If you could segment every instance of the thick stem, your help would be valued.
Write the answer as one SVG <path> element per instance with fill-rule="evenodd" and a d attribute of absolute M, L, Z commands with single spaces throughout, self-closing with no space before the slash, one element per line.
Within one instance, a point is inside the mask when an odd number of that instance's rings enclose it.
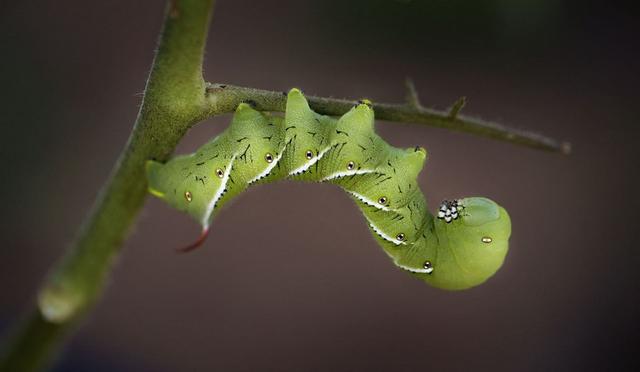
<path fill-rule="evenodd" d="M 23 323 L 0 365 L 1 371 L 24 371 L 37 370 L 47 365 L 67 334 L 76 326 L 81 318 L 100 296 L 113 263 L 143 203 L 146 193 L 144 166 L 146 159 L 167 159 L 183 135 L 199 118 L 205 101 L 205 85 L 202 75 L 202 59 L 209 21 L 215 0 L 174 0 L 169 2 L 157 52 L 145 91 L 143 102 L 131 135 L 109 179 L 103 188 L 90 214 L 75 240 L 60 263 L 53 269 L 38 297 L 38 307 Z"/>
<path fill-rule="evenodd" d="M 376 119 L 398 122 L 422 124 L 476 135 L 534 148 L 567 154 L 570 152 L 570 143 L 562 142 L 534 133 L 506 127 L 496 123 L 489 122 L 458 114 L 464 104 L 464 99 L 458 100 L 449 111 L 445 112 L 422 107 L 419 103 L 413 86 L 409 83 L 408 102 L 403 104 L 373 103 Z M 286 105 L 286 93 L 222 84 L 207 84 L 207 102 L 208 110 L 203 118 L 209 116 L 233 112 L 240 102 L 249 102 L 255 105 L 256 109 L 263 111 L 274 111 L 283 112 Z M 312 109 L 318 113 L 334 116 L 339 116 L 347 112 L 357 101 L 313 96 L 306 96 Z"/>

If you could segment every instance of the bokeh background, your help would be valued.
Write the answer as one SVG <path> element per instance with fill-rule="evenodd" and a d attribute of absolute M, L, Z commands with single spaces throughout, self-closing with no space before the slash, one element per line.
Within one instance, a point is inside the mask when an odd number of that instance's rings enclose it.
<path fill-rule="evenodd" d="M 433 209 L 444 198 L 484 194 L 508 208 L 513 222 L 511 249 L 502 270 L 486 284 L 469 291 L 445 292 L 425 286 L 394 267 L 370 236 L 357 209 L 341 191 L 332 186 L 285 183 L 252 189 L 221 214 L 204 249 L 188 255 L 176 255 L 173 249 L 193 240 L 199 231 L 195 223 L 150 197 L 116 267 L 103 301 L 71 342 L 55 371 L 196 371 L 311 370 L 338 371 L 471 370 L 518 371 L 555 370 L 631 370 L 636 368 L 640 310 L 637 230 L 638 116 L 638 37 L 632 10 L 614 2 L 539 0 L 453 1 L 449 0 L 217 1 L 205 60 L 205 76 L 208 81 L 283 90 L 296 86 L 311 94 L 401 102 L 405 76 L 413 77 L 425 105 L 444 109 L 462 94 L 469 98 L 465 113 L 572 141 L 574 154 L 562 156 L 427 127 L 381 122 L 377 127 L 382 136 L 396 146 L 425 145 L 431 157 L 419 180 Z M 165 7 L 160 1 L 4 1 L 0 1 L 0 80 L 1 166 L 0 337 L 29 305 L 44 275 L 70 242 L 124 144 L 136 115 Z M 195 127 L 182 142 L 177 152 L 189 152 L 223 129 L 230 117 L 220 117 Z"/>

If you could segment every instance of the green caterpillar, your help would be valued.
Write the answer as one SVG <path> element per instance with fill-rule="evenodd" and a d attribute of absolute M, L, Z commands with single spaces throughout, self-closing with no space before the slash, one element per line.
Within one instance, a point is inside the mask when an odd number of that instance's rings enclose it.
<path fill-rule="evenodd" d="M 147 174 L 150 192 L 176 208 L 189 214 L 201 224 L 203 229 L 200 239 L 186 250 L 193 249 L 205 239 L 212 221 L 223 205 L 252 185 L 285 179 L 334 183 L 351 195 L 363 214 L 375 238 L 396 265 L 435 287 L 454 290 L 480 285 L 499 269 L 507 252 L 511 227 L 510 218 L 504 209 L 489 199 L 474 197 L 442 202 L 435 218 L 427 209 L 426 201 L 416 181 L 427 156 L 426 150 L 420 147 L 405 149 L 392 147 L 374 133 L 374 113 L 369 101 L 362 101 L 338 119 L 318 114 L 311 110 L 306 99 L 298 89 L 292 89 L 288 94 L 284 117 L 262 113 L 243 103 L 238 106 L 230 126 L 221 134 L 192 154 L 176 157 L 165 164 L 147 161 Z"/>

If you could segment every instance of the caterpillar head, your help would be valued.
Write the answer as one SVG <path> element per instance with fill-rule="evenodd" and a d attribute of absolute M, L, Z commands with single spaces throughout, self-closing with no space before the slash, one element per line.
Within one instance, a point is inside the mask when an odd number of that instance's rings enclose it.
<path fill-rule="evenodd" d="M 233 159 L 226 159 L 221 155 L 212 159 L 202 159 L 197 154 L 193 156 L 184 156 L 178 157 L 166 164 L 153 161 L 147 161 L 146 168 L 149 189 L 150 193 L 162 199 L 175 208 L 187 213 L 205 227 L 208 227 L 210 218 L 220 199 L 227 191 L 227 183 Z"/>
<path fill-rule="evenodd" d="M 481 197 L 471 197 L 452 201 L 446 201 L 442 203 L 430 234 L 428 233 L 411 248 L 411 252 L 398 260 L 397 264 L 435 287 L 452 290 L 460 290 L 476 286 L 484 282 L 493 275 L 501 266 L 508 250 L 508 241 L 511 230 L 511 222 L 506 210 L 491 200 Z"/>

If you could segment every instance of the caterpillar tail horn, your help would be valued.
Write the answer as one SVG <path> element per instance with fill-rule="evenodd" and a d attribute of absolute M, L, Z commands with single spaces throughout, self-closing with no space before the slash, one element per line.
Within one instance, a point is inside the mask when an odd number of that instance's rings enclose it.
<path fill-rule="evenodd" d="M 206 240 L 210 231 L 209 228 L 204 228 L 201 232 L 197 240 L 187 246 L 176 249 L 177 253 L 188 253 L 197 249 L 201 247 Z"/>

